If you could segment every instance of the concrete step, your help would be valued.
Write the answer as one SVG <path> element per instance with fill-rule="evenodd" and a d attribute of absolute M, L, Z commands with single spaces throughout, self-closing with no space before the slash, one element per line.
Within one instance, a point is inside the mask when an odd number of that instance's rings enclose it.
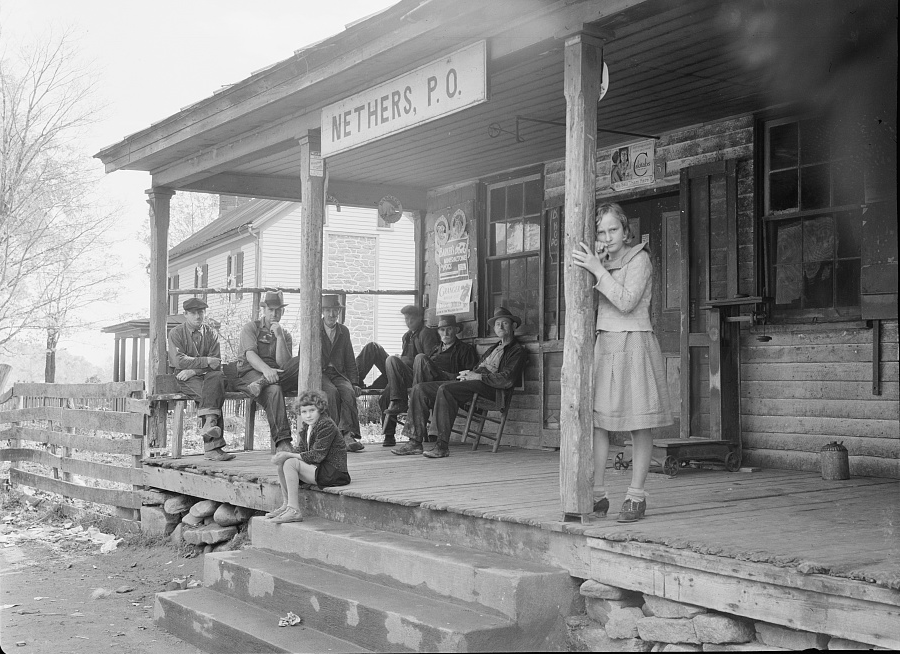
<path fill-rule="evenodd" d="M 300 557 L 309 562 L 315 561 L 375 576 L 383 575 L 404 585 L 427 589 L 438 595 L 476 603 L 501 613 L 521 625 L 533 625 L 546 631 L 557 621 L 570 614 L 571 605 L 578 594 L 577 586 L 567 571 L 498 554 L 458 546 L 449 543 L 410 536 L 312 517 L 303 522 L 278 525 L 258 517 L 251 521 L 251 538 L 253 546 Z"/>
<path fill-rule="evenodd" d="M 320 563 L 309 564 L 290 557 L 258 549 L 205 554 L 204 585 L 208 588 L 275 613 L 293 612 L 302 617 L 306 625 L 376 651 L 507 651 L 532 649 L 532 642 L 523 642 L 522 633 L 510 619 L 487 609 L 461 604 L 378 583 L 358 575 L 342 572 Z"/>
<path fill-rule="evenodd" d="M 305 653 L 340 652 L 368 652 L 362 647 L 316 630 L 302 624 L 291 627 L 278 627 L 278 618 L 286 615 L 287 609 L 281 615 L 241 601 L 206 588 L 183 590 L 156 594 L 154 617 L 156 624 L 183 640 L 207 652 L 214 654 L 237 654 L 278 652 Z"/>

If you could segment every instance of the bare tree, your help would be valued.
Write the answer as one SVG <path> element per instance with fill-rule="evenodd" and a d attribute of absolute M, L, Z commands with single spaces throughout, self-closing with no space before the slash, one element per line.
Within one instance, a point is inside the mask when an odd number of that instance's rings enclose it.
<path fill-rule="evenodd" d="M 220 200 L 218 195 L 213 194 L 189 192 L 176 192 L 172 199 L 170 209 L 170 221 L 168 234 L 167 247 L 171 249 L 210 223 L 218 217 Z M 142 223 L 139 232 L 139 239 L 148 246 L 148 251 L 150 244 L 150 232 L 149 221 Z M 143 264 L 148 265 L 149 261 L 145 255 Z"/>

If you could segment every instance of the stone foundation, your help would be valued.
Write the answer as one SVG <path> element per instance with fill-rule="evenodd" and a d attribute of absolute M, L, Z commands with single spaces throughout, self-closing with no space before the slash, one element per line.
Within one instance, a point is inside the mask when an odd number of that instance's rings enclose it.
<path fill-rule="evenodd" d="M 585 615 L 570 617 L 568 623 L 568 651 L 589 652 L 690 652 L 713 651 L 788 651 L 810 649 L 883 649 L 875 646 L 821 634 L 799 631 L 776 625 L 715 612 L 702 607 L 677 602 L 588 580 L 581 585 L 581 593 L 585 601 Z"/>

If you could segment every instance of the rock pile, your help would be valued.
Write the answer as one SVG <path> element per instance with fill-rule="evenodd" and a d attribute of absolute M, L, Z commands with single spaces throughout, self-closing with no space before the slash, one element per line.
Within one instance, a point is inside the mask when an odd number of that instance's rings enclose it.
<path fill-rule="evenodd" d="M 234 549 L 236 536 L 245 530 L 245 526 L 251 517 L 256 514 L 254 510 L 216 501 L 160 491 L 147 491 L 145 495 L 145 504 L 141 509 L 141 528 L 144 533 L 165 535 L 174 543 L 183 542 L 194 546 L 196 554 L 212 551 L 224 551 Z"/>

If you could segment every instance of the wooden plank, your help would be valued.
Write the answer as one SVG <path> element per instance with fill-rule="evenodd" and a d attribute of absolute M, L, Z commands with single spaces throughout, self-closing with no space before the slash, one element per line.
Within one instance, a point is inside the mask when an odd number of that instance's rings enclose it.
<path fill-rule="evenodd" d="M 135 509 L 139 509 L 141 505 L 140 496 L 136 492 L 128 490 L 113 490 L 89 487 L 67 482 L 13 469 L 10 475 L 11 482 L 77 499 L 114 506 Z"/>
<path fill-rule="evenodd" d="M 142 435 L 144 431 L 144 416 L 140 414 L 112 411 L 103 411 L 79 409 L 65 409 L 57 407 L 33 407 L 29 408 L 0 412 L 0 423 L 42 420 L 48 420 L 59 424 L 59 426 L 108 431 L 121 433 Z"/>
<path fill-rule="evenodd" d="M 150 401 L 146 399 L 142 399 L 127 397 L 129 398 L 125 398 L 125 411 L 131 413 L 138 413 L 147 416 L 151 416 L 150 405 Z"/>
<path fill-rule="evenodd" d="M 744 465 L 810 471 L 820 471 L 820 464 L 818 453 L 805 452 L 790 450 L 748 449 L 744 450 Z M 896 459 L 865 456 L 850 456 L 849 463 L 851 476 L 867 476 L 900 479 L 900 460 Z"/>
<path fill-rule="evenodd" d="M 281 501 L 280 487 L 276 484 L 253 482 L 188 473 L 154 466 L 143 466 L 144 485 L 152 487 L 233 504 L 233 505 L 268 511 L 278 506 Z"/>
<path fill-rule="evenodd" d="M 0 460 L 7 461 L 29 461 L 57 469 L 67 473 L 119 483 L 136 485 L 143 483 L 143 477 L 139 469 L 98 463 L 77 459 L 57 456 L 47 451 L 28 448 L 5 448 L 0 451 Z"/>
<path fill-rule="evenodd" d="M 813 399 L 771 399 L 741 398 L 741 412 L 746 415 L 779 416 L 796 416 L 822 418 L 830 418 L 865 421 L 871 420 L 882 421 L 900 420 L 900 403 L 878 399 L 845 401 L 841 401 Z"/>
<path fill-rule="evenodd" d="M 745 414 L 741 416 L 742 430 L 750 432 L 829 434 L 847 438 L 859 437 L 880 438 L 900 438 L 900 424 L 895 420 L 851 420 L 839 418 L 754 415 Z"/>
<path fill-rule="evenodd" d="M 829 595 L 772 582 L 726 575 L 724 568 L 714 573 L 685 566 L 683 559 L 677 564 L 628 555 L 602 548 L 609 544 L 600 540 L 598 547 L 591 543 L 591 578 L 600 582 L 685 603 L 703 606 L 731 614 L 816 633 L 822 633 L 894 649 L 900 646 L 900 610 L 896 605 L 858 599 L 839 594 Z"/>
<path fill-rule="evenodd" d="M 0 439 L 6 438 L 15 440 L 19 439 L 46 443 L 95 452 L 130 455 L 140 455 L 142 451 L 140 441 L 126 437 L 114 439 L 103 438 L 36 428 L 20 427 L 14 427 L 0 432 Z"/>
<path fill-rule="evenodd" d="M 841 400 L 871 400 L 881 398 L 894 401 L 900 399 L 900 383 L 894 382 L 882 382 L 882 396 L 873 396 L 870 380 L 857 382 L 816 380 L 798 383 L 782 381 L 749 381 L 745 379 L 741 384 L 741 398 L 768 399 L 785 399 L 789 398 L 802 399 Z"/>
<path fill-rule="evenodd" d="M 884 438 L 871 438 L 859 437 L 843 439 L 835 436 L 818 434 L 781 434 L 750 432 L 743 432 L 744 446 L 749 448 L 804 451 L 818 453 L 824 445 L 835 440 L 841 440 L 847 448 L 851 456 L 870 456 L 896 459 L 900 459 L 900 439 Z"/>
<path fill-rule="evenodd" d="M 741 368 L 742 380 L 755 381 L 767 380 L 778 381 L 867 381 L 871 383 L 872 374 L 869 362 L 837 363 L 750 363 L 743 361 Z M 900 379 L 900 365 L 883 363 L 881 369 L 881 376 L 883 381 L 896 382 Z"/>
<path fill-rule="evenodd" d="M 824 345 L 797 345 L 782 347 L 753 347 L 743 348 L 742 355 L 742 360 L 748 363 L 757 363 L 765 361 L 787 363 L 826 363 L 871 362 L 872 345 L 854 344 L 826 344 Z M 887 343 L 882 345 L 882 361 L 898 362 L 898 349 L 897 344 Z"/>
<path fill-rule="evenodd" d="M 91 398 L 119 398 L 126 397 L 132 393 L 144 391 L 144 382 L 140 380 L 92 384 L 55 384 L 33 383 L 16 383 L 13 388 L 15 395 L 32 397 L 53 398 L 74 398 L 78 399 Z"/>

